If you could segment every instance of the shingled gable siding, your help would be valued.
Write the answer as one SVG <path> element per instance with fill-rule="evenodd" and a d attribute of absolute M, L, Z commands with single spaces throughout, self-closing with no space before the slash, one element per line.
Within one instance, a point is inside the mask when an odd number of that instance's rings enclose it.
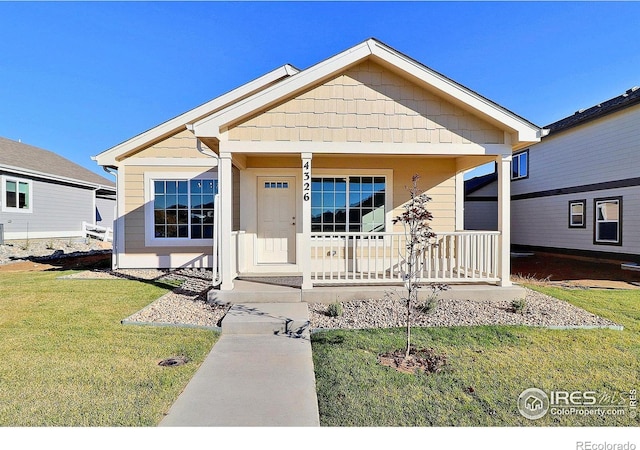
<path fill-rule="evenodd" d="M 503 132 L 460 108 L 443 100 L 424 89 L 372 62 L 365 62 L 350 69 L 329 81 L 236 126 L 229 131 L 229 139 L 237 141 L 302 141 L 407 143 L 504 144 Z"/>
<path fill-rule="evenodd" d="M 214 159 L 198 151 L 196 137 L 190 132 L 185 130 L 179 133 L 136 153 L 130 157 L 132 161 L 138 158 L 167 158 L 167 165 L 137 165 L 127 164 L 127 160 L 123 161 L 125 165 L 125 230 L 125 254 L 148 254 L 167 255 L 173 253 L 178 253 L 177 248 L 157 247 L 145 247 L 144 173 L 163 172 L 174 172 L 178 177 L 180 173 L 201 173 L 209 171 L 216 172 Z M 185 159 L 204 159 L 212 159 L 212 170 L 205 167 L 177 165 L 173 166 L 169 163 L 171 159 L 180 160 L 182 165 Z M 211 254 L 212 250 L 210 245 L 205 245 L 185 248 L 186 253 L 196 253 Z"/>

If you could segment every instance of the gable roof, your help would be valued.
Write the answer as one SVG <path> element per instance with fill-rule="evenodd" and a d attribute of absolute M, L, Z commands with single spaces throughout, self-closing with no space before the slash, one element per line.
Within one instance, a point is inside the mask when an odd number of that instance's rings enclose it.
<path fill-rule="evenodd" d="M 201 105 L 140 134 L 105 151 L 91 158 L 101 165 L 117 167 L 117 159 L 137 151 L 152 143 L 184 130 L 187 125 L 239 100 L 260 91 L 284 78 L 297 74 L 298 70 L 288 63 L 252 81 L 232 90 Z"/>
<path fill-rule="evenodd" d="M 287 64 L 254 80 L 115 146 L 93 157 L 98 164 L 109 167 L 117 167 L 121 159 L 187 128 L 199 137 L 217 137 L 221 127 L 254 113 L 308 88 L 368 58 L 387 66 L 428 87 L 442 97 L 463 105 L 469 110 L 515 135 L 514 149 L 538 142 L 544 131 L 534 124 L 467 88 L 399 52 L 375 39 L 371 38 L 324 61 L 301 71 Z"/>
<path fill-rule="evenodd" d="M 556 133 L 582 124 L 599 118 L 634 105 L 640 103 L 640 88 L 637 85 L 621 95 L 586 109 L 580 110 L 574 114 L 557 121 L 545 127 L 549 130 L 549 134 Z"/>
<path fill-rule="evenodd" d="M 543 131 L 534 124 L 454 81 L 431 69 L 375 39 L 371 38 L 349 49 L 306 69 L 259 92 L 227 107 L 194 123 L 190 128 L 198 137 L 217 137 L 229 126 L 251 116 L 303 91 L 369 58 L 395 70 L 423 85 L 445 99 L 463 105 L 479 116 L 515 134 L 514 147 L 520 142 L 527 144 L 539 141 Z"/>
<path fill-rule="evenodd" d="M 23 143 L 0 137 L 0 169 L 20 174 L 36 176 L 98 188 L 115 189 L 115 183 L 53 152 Z"/>

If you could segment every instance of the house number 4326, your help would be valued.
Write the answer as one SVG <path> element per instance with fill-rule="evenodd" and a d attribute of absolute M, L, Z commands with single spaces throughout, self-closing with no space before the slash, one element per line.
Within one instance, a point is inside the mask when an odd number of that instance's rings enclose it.
<path fill-rule="evenodd" d="M 303 200 L 306 202 L 310 200 L 310 195 L 311 173 L 311 164 L 309 161 L 305 161 L 303 165 Z"/>

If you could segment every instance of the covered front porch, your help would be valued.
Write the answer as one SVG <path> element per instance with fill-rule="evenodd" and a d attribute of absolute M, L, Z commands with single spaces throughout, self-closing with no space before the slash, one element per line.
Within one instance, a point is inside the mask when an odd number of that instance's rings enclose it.
<path fill-rule="evenodd" d="M 392 218 L 399 214 L 407 198 L 406 185 L 413 169 L 423 173 L 424 190 L 433 197 L 435 238 L 424 254 L 420 281 L 454 285 L 510 287 L 509 242 L 509 201 L 500 201 L 499 215 L 500 231 L 468 231 L 463 229 L 463 178 L 465 171 L 489 161 L 497 161 L 500 175 L 500 199 L 510 199 L 510 155 L 454 156 L 370 157 L 368 162 L 351 163 L 354 168 L 344 169 L 344 158 L 306 153 L 293 156 L 275 156 L 269 161 L 283 168 L 265 167 L 265 160 L 250 154 L 241 155 L 221 152 L 218 167 L 219 185 L 217 238 L 214 245 L 217 289 L 211 295 L 216 299 L 225 297 L 224 292 L 271 292 L 275 284 L 283 289 L 276 289 L 283 298 L 318 298 L 326 300 L 365 292 L 363 286 L 376 287 L 371 291 L 380 293 L 383 286 L 402 286 L 405 269 L 403 258 L 407 237 L 400 226 L 392 224 Z M 280 280 L 296 278 L 295 286 Z M 358 161 L 357 156 L 352 156 L 349 161 Z"/>

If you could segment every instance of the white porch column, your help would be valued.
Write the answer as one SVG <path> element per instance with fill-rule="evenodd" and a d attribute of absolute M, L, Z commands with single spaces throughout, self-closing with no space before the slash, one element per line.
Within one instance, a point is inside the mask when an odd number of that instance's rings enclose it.
<path fill-rule="evenodd" d="M 233 204 L 232 157 L 231 152 L 220 152 L 218 171 L 220 202 L 220 227 L 221 241 L 219 242 L 220 264 L 219 268 L 221 280 L 220 290 L 226 291 L 234 288 L 233 279 L 234 268 L 231 267 L 232 253 L 235 249 L 231 247 L 232 240 Z"/>
<path fill-rule="evenodd" d="M 497 163 L 498 193 L 498 231 L 500 231 L 499 246 L 499 259 L 498 274 L 500 278 L 499 286 L 511 286 L 510 273 L 510 224 L 511 220 L 510 207 L 511 196 L 510 191 L 510 179 L 512 154 L 498 156 L 496 159 Z"/>
<path fill-rule="evenodd" d="M 464 230 L 464 172 L 457 172 L 455 176 L 455 230 L 460 231 Z"/>
<path fill-rule="evenodd" d="M 301 153 L 302 163 L 302 234 L 299 242 L 298 263 L 301 267 L 303 276 L 302 289 L 312 289 L 313 285 L 311 277 L 311 192 L 311 187 L 312 153 Z"/>

